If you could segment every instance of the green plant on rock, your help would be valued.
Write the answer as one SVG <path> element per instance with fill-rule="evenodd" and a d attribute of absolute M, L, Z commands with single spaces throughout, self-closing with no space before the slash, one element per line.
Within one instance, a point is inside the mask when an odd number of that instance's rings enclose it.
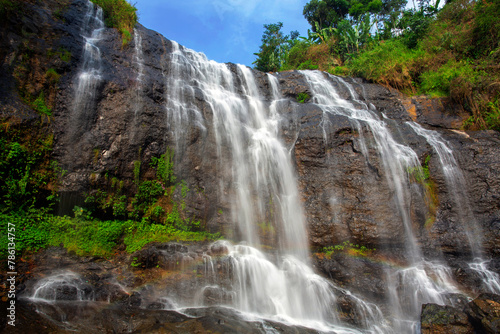
<path fill-rule="evenodd" d="M 134 160 L 134 171 L 133 169 L 134 176 L 134 180 L 137 186 L 140 182 L 141 162 L 140 160 L 136 160 L 135 162 Z"/>
<path fill-rule="evenodd" d="M 51 68 L 49 68 L 46 73 L 45 75 L 48 81 L 52 83 L 55 83 L 59 82 L 61 75 L 57 73 L 57 72 L 55 69 Z"/>
<path fill-rule="evenodd" d="M 344 241 L 343 243 L 325 247 L 322 248 L 322 252 L 327 259 L 331 259 L 331 256 L 336 253 L 340 253 L 344 252 L 354 256 L 367 256 L 372 252 L 376 250 L 375 248 L 371 249 L 363 245 L 355 244 L 349 241 Z"/>
<path fill-rule="evenodd" d="M 500 95 L 498 95 L 494 101 L 488 102 L 487 107 L 487 111 L 485 114 L 485 120 L 488 128 L 493 129 L 497 131 L 500 131 Z"/>
<path fill-rule="evenodd" d="M 137 8 L 126 0 L 90 0 L 99 6 L 103 9 L 105 22 L 108 27 L 112 27 L 118 29 L 122 36 L 122 44 L 123 46 L 127 44 L 131 41 L 131 32 L 136 24 L 138 19 Z"/>
<path fill-rule="evenodd" d="M 297 102 L 301 103 L 305 103 L 306 101 L 310 99 L 310 96 L 305 92 L 300 92 L 297 96 Z"/>
<path fill-rule="evenodd" d="M 37 137 L 26 136 L 26 130 L 18 129 L 14 129 L 0 134 L 0 210 L 23 210 L 37 206 L 49 206 L 53 205 L 57 195 L 56 191 L 58 182 L 58 177 L 61 172 L 61 170 L 57 163 L 51 159 L 51 155 L 53 142 L 53 136 L 51 135 Z"/>
<path fill-rule="evenodd" d="M 150 166 L 156 169 L 156 175 L 158 180 L 162 182 L 167 186 L 175 184 L 176 178 L 174 172 L 174 161 L 173 163 L 174 155 L 174 151 L 170 149 L 167 149 L 165 154 L 162 155 L 158 158 L 153 156 L 151 160 Z"/>
<path fill-rule="evenodd" d="M 47 106 L 43 90 L 39 95 L 32 103 L 33 108 L 41 115 L 51 116 L 52 114 L 52 109 Z"/>
<path fill-rule="evenodd" d="M 435 183 L 432 179 L 430 174 L 429 165 L 431 155 L 427 155 L 424 160 L 424 163 L 420 166 L 408 169 L 408 173 L 410 181 L 419 183 L 422 185 L 424 192 L 424 199 L 428 210 L 427 210 L 425 226 L 430 228 L 435 221 L 437 212 L 437 209 L 439 205 L 439 201 L 437 193 L 437 188 Z"/>
<path fill-rule="evenodd" d="M 50 57 L 56 56 L 58 57 L 64 62 L 68 63 L 71 59 L 71 52 L 66 49 L 63 47 L 59 47 L 57 51 L 49 50 L 47 54 L 49 58 Z"/>

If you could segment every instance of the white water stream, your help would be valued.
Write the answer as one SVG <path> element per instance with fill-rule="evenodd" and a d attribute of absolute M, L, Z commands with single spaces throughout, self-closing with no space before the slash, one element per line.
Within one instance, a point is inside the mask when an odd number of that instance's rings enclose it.
<path fill-rule="evenodd" d="M 469 265 L 478 275 L 481 279 L 486 290 L 490 292 L 500 294 L 500 276 L 487 268 L 488 261 L 483 259 L 482 238 L 481 228 L 477 223 L 475 218 L 468 198 L 466 181 L 449 145 L 446 141 L 438 132 L 425 129 L 417 123 L 411 122 L 407 122 L 417 134 L 424 137 L 438 155 L 451 199 L 454 203 L 454 208 L 457 214 L 457 217 L 465 231 L 469 242 L 469 246 L 474 259 Z"/>
<path fill-rule="evenodd" d="M 388 272 L 388 282 L 389 298 L 392 308 L 392 312 L 395 316 L 394 323 L 394 329 L 396 333 L 413 333 L 418 331 L 418 322 L 422 303 L 451 304 L 447 295 L 458 292 L 455 286 L 448 268 L 442 264 L 436 264 L 425 260 L 416 241 L 409 212 L 410 194 L 410 185 L 408 171 L 420 166 L 417 155 L 411 148 L 396 141 L 383 119 L 376 115 L 361 99 L 352 86 L 340 78 L 316 71 L 302 71 L 309 85 L 312 96 L 312 102 L 323 110 L 323 128 L 328 126 L 327 113 L 346 116 L 361 135 L 363 125 L 368 127 L 375 140 L 376 148 L 384 167 L 387 180 L 395 194 L 393 198 L 406 234 L 406 248 L 408 263 L 408 268 Z M 350 100 L 342 99 L 333 84 L 345 87 L 349 92 Z M 363 154 L 367 154 L 367 144 L 364 137 L 360 135 L 360 144 Z M 325 140 L 327 131 L 324 130 Z"/>
<path fill-rule="evenodd" d="M 104 29 L 103 12 L 101 8 L 94 5 L 91 1 L 87 1 L 87 11 L 85 15 L 82 30 L 82 35 L 84 39 L 84 43 L 82 63 L 78 76 L 78 81 L 76 87 L 75 99 L 73 103 L 72 122 L 73 126 L 78 133 L 87 130 L 87 126 L 81 125 L 88 125 L 91 118 L 91 112 L 93 111 L 96 99 L 97 87 L 102 78 L 101 57 L 101 51 L 97 45 L 102 38 L 102 33 Z"/>
<path fill-rule="evenodd" d="M 143 92 L 144 78 L 145 77 L 144 72 L 144 65 L 142 43 L 142 37 L 139 30 L 134 28 L 133 32 L 134 36 L 134 43 L 135 55 L 134 60 L 137 73 L 136 82 L 136 93 L 134 109 L 134 114 L 135 120 L 140 112 L 142 107 Z"/>
<path fill-rule="evenodd" d="M 271 102 L 258 88 L 254 74 L 249 68 L 239 65 L 232 67 L 207 60 L 204 55 L 181 47 L 174 41 L 169 78 L 166 109 L 168 114 L 171 134 L 181 155 L 193 126 L 214 137 L 217 147 L 221 181 L 221 194 L 231 193 L 233 221 L 238 231 L 238 236 L 246 245 L 228 245 L 234 276 L 232 288 L 235 295 L 233 306 L 241 311 L 280 321 L 344 333 L 358 332 L 341 323 L 336 312 L 336 287 L 313 272 L 309 265 L 308 242 L 302 205 L 299 198 L 297 180 L 288 151 L 278 135 L 280 122 L 278 110 L 282 101 L 278 80 L 272 75 L 263 76 L 270 88 Z M 384 321 L 376 307 L 356 299 L 359 309 L 364 309 L 366 328 L 369 332 L 385 332 L 380 328 L 386 328 Z M 258 249 L 266 242 L 262 234 L 269 234 L 278 253 L 274 260 Z M 207 113 L 212 117 L 212 124 L 208 124 Z M 197 105 L 197 100 L 204 102 Z M 206 257 L 208 263 L 214 264 Z"/>

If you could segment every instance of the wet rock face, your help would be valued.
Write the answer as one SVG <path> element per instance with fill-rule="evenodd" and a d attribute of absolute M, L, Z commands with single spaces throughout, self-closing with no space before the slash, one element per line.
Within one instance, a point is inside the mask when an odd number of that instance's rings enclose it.
<path fill-rule="evenodd" d="M 466 307 L 457 308 L 433 304 L 426 304 L 422 306 L 421 321 L 421 328 L 422 334 L 445 333 L 457 333 L 461 334 L 476 333 L 500 333 L 500 296 L 493 294 L 482 294 L 464 306 Z"/>
<path fill-rule="evenodd" d="M 490 294 L 481 294 L 480 296 L 469 303 L 466 310 L 472 322 L 479 332 L 491 334 L 500 332 L 500 295 Z"/>
<path fill-rule="evenodd" d="M 474 329 L 468 318 L 467 314 L 464 312 L 449 306 L 443 306 L 435 304 L 426 304 L 422 306 L 421 323 L 421 330 L 422 334 L 452 333 L 457 334 L 474 334 Z"/>

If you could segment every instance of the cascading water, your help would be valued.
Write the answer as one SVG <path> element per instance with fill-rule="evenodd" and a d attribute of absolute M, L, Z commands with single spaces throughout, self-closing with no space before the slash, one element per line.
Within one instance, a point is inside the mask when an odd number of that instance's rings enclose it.
<path fill-rule="evenodd" d="M 347 117 L 360 134 L 360 145 L 365 158 L 369 160 L 367 145 L 362 135 L 362 126 L 366 125 L 370 130 L 375 141 L 376 148 L 381 158 L 387 180 L 394 193 L 394 201 L 406 233 L 406 248 L 409 267 L 401 270 L 391 271 L 387 273 L 389 297 L 395 317 L 394 328 L 397 333 L 409 333 L 417 331 L 421 305 L 425 303 L 450 304 L 451 300 L 447 299 L 448 294 L 457 292 L 447 267 L 438 263 L 433 263 L 425 260 L 416 242 L 409 213 L 410 189 L 407 171 L 421 166 L 416 153 L 409 147 L 396 142 L 384 120 L 379 118 L 358 96 L 353 87 L 340 78 L 315 71 L 301 71 L 309 85 L 312 96 L 312 101 L 322 109 L 324 114 L 323 119 L 324 134 L 326 139 L 326 128 L 328 124 L 328 113 Z M 333 83 L 347 89 L 352 101 L 341 98 Z"/>
<path fill-rule="evenodd" d="M 90 301 L 94 299 L 93 292 L 89 285 L 85 284 L 77 274 L 69 271 L 58 273 L 42 279 L 33 287 L 33 293 L 29 298 L 36 301 L 54 302 L 59 301 Z"/>
<path fill-rule="evenodd" d="M 103 12 L 101 8 L 95 5 L 91 1 L 87 1 L 87 9 L 82 27 L 82 34 L 85 43 L 84 45 L 81 69 L 78 75 L 78 81 L 76 86 L 75 99 L 71 116 L 72 133 L 75 139 L 89 129 L 92 114 L 95 104 L 97 88 L 102 78 L 101 59 L 101 52 L 98 46 L 98 42 L 102 39 L 102 33 L 104 29 Z"/>
<path fill-rule="evenodd" d="M 231 69 L 229 65 L 208 61 L 204 55 L 181 47 L 173 41 L 166 107 L 171 131 L 178 151 L 185 148 L 190 131 L 200 130 L 215 139 L 222 178 L 221 193 L 233 193 L 232 214 L 241 240 L 248 245 L 225 245 L 230 261 L 230 271 L 233 276 L 231 305 L 244 312 L 276 320 L 344 333 L 354 333 L 358 331 L 347 327 L 340 322 L 336 309 L 336 293 L 342 290 L 314 273 L 309 267 L 307 235 L 304 216 L 289 152 L 278 137 L 279 121 L 278 110 L 284 101 L 280 94 L 278 79 L 271 75 L 265 76 L 271 89 L 270 101 L 258 90 L 253 72 L 247 67 L 236 65 Z M 376 306 L 367 304 L 356 298 L 351 298 L 365 317 L 364 321 L 368 332 L 386 333 L 387 327 Z M 257 249 L 267 242 L 264 234 L 271 235 L 271 246 L 277 246 L 275 260 Z M 212 258 L 204 257 L 206 272 L 214 272 Z M 212 291 L 221 287 L 216 279 L 203 288 Z M 207 122 L 207 109 L 211 111 L 212 127 Z M 204 102 L 203 108 L 196 104 L 196 100 Z"/>
<path fill-rule="evenodd" d="M 134 111 L 134 116 L 136 119 L 142 107 L 142 101 L 143 93 L 142 89 L 144 84 L 144 66 L 142 46 L 142 37 L 139 30 L 134 28 L 135 61 L 135 65 L 137 73 L 136 82 L 137 87 L 136 88 L 136 93 Z"/>
<path fill-rule="evenodd" d="M 459 220 L 466 233 L 471 251 L 474 258 L 473 262 L 469 264 L 470 268 L 477 272 L 482 281 L 486 291 L 494 293 L 500 293 L 500 277 L 495 273 L 487 269 L 487 262 L 483 258 L 481 230 L 475 219 L 466 191 L 466 182 L 462 172 L 454 156 L 452 151 L 447 143 L 438 132 L 425 129 L 417 123 L 412 122 L 408 122 L 412 129 L 419 135 L 425 138 L 438 155 L 450 196 L 454 203 L 454 208 L 457 214 Z"/>

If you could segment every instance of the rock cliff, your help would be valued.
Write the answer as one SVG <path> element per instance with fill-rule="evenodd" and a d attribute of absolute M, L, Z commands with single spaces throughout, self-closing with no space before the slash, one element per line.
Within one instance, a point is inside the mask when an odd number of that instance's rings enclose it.
<path fill-rule="evenodd" d="M 67 172 L 61 180 L 62 212 L 81 202 L 87 191 L 106 182 L 107 174 L 123 180 L 125 192 L 134 192 L 134 161 L 141 161 L 141 179 L 154 178 L 154 172 L 149 166 L 153 158 L 165 153 L 168 148 L 175 149 L 175 173 L 191 190 L 186 197 L 186 212 L 202 221 L 210 232 L 220 232 L 229 238 L 244 239 L 233 223 L 235 187 L 231 168 L 219 163 L 230 150 L 227 143 L 219 147 L 210 103 L 205 99 L 201 88 L 193 89 L 186 104 L 201 112 L 204 126 L 198 126 L 194 118 L 184 131 L 182 144 L 176 139 L 171 116 L 166 109 L 172 94 L 174 73 L 176 81 L 191 78 L 188 73 L 177 73 L 173 62 L 175 45 L 161 35 L 138 24 L 134 33 L 140 36 L 141 58 L 137 56 L 137 38 L 123 47 L 118 30 L 105 28 L 98 45 L 101 55 L 101 72 L 92 107 L 82 116 L 74 105 L 85 44 L 81 29 L 85 17 L 86 1 L 47 0 L 43 2 L 27 1 L 22 12 L 11 13 L 0 25 L 0 117 L 13 126 L 38 121 L 40 117 L 26 104 L 26 100 L 38 96 L 43 90 L 48 105 L 52 106 L 52 117 L 42 120 L 55 136 L 55 158 Z M 341 285 L 381 301 L 388 293 L 383 282 L 385 267 L 376 261 L 387 259 L 399 265 L 409 260 L 404 250 L 410 241 L 394 201 L 395 193 L 371 130 L 366 126 L 357 126 L 350 117 L 325 113 L 314 101 L 314 93 L 302 73 L 293 71 L 274 74 L 279 83 L 280 102 L 278 136 L 289 151 L 298 182 L 300 197 L 305 213 L 309 244 L 314 251 L 346 242 L 367 247 L 375 254 L 372 259 L 351 257 L 336 253 L 332 257 L 316 256 L 314 262 L 318 270 Z M 455 278 L 466 290 L 475 290 L 474 277 L 466 265 L 474 257 L 467 231 L 477 229 L 481 231 L 481 243 L 494 271 L 500 272 L 500 135 L 493 131 L 463 132 L 457 128 L 464 116 L 460 108 L 443 101 L 422 97 L 410 99 L 391 89 L 357 79 L 345 78 L 346 86 L 329 77 L 341 97 L 349 102 L 359 103 L 347 87 L 351 87 L 376 117 L 384 120 L 397 143 L 412 149 L 428 172 L 429 189 L 421 182 L 410 182 L 408 188 L 408 211 L 416 241 L 425 256 L 446 259 L 454 271 Z M 406 122 L 416 122 L 439 134 L 452 150 L 463 175 L 468 203 L 473 210 L 466 223 L 449 186 L 438 154 L 424 137 L 416 133 Z M 270 105 L 275 99 L 267 74 L 252 70 L 263 103 Z M 226 64 L 237 84 L 235 94 L 246 96 L 237 64 Z M 297 95 L 308 93 L 305 103 L 298 103 Z M 58 74 L 57 80 L 46 74 L 53 68 Z M 173 195 L 180 197 L 180 190 Z"/>

